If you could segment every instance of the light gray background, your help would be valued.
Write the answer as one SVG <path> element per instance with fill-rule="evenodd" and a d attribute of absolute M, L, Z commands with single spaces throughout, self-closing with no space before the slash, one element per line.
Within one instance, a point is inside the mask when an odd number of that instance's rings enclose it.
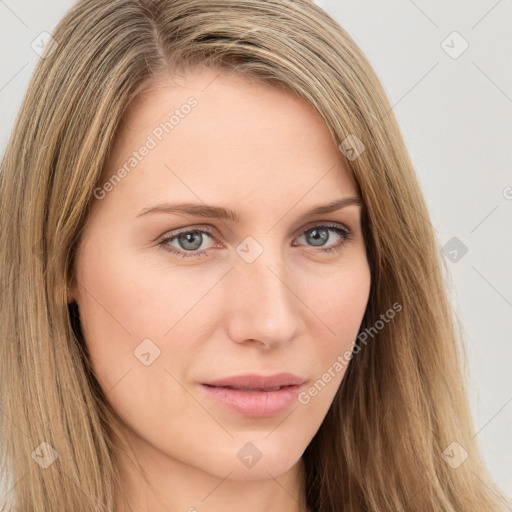
<path fill-rule="evenodd" d="M 471 363 L 472 383 L 470 393 L 478 440 L 487 463 L 498 484 L 508 495 L 512 495 L 512 271 L 512 173 L 510 168 L 512 148 L 512 0 L 453 1 L 433 0 L 325 0 L 316 2 L 329 12 L 351 35 L 367 55 L 386 89 L 419 176 L 437 234 L 440 250 L 454 237 L 467 247 L 467 252 L 455 262 L 449 260 L 452 300 L 465 326 Z M 74 2 L 67 0 L 0 0 L 0 41 L 2 50 L 0 61 L 0 153 L 4 151 L 13 122 L 38 57 L 30 45 L 44 31 L 51 32 L 60 18 Z M 462 43 L 449 34 L 456 30 L 470 46 L 459 56 L 453 59 L 442 47 L 458 52 Z"/>

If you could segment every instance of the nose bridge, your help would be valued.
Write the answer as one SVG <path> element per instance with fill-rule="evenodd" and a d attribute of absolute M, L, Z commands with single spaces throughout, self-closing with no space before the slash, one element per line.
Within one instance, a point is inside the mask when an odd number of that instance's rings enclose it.
<path fill-rule="evenodd" d="M 280 247 L 266 248 L 251 262 L 245 256 L 242 243 L 239 248 L 239 255 L 235 260 L 233 269 L 230 273 L 228 286 L 230 299 L 229 328 L 231 336 L 235 341 L 256 340 L 266 344 L 277 344 L 286 342 L 294 336 L 299 323 L 299 301 L 292 291 L 289 268 L 284 260 Z M 255 250 L 254 244 L 249 247 L 249 252 Z"/>

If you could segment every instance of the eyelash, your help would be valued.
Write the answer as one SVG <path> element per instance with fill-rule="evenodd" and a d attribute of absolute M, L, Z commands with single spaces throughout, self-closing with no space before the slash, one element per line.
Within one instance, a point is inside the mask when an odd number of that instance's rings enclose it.
<path fill-rule="evenodd" d="M 213 238 L 213 230 L 207 227 L 200 229 L 186 229 L 173 234 L 172 236 L 165 236 L 159 243 L 165 250 L 182 258 L 195 258 L 207 256 L 206 251 L 187 251 L 179 250 L 167 244 L 183 234 L 188 233 L 205 233 Z M 338 225 L 326 224 L 318 224 L 303 230 L 300 234 L 300 236 L 316 228 L 328 228 L 329 232 L 333 231 L 342 238 L 341 242 L 335 245 L 330 246 L 326 248 L 320 248 L 316 251 L 323 253 L 337 253 L 341 251 L 345 243 L 352 240 L 352 233 L 348 229 Z"/>

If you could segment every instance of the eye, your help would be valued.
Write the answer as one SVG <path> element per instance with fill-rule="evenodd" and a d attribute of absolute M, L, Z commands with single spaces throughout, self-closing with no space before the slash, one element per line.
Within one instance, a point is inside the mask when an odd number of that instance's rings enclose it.
<path fill-rule="evenodd" d="M 299 239 L 303 238 L 316 247 L 321 247 L 318 251 L 323 253 L 334 252 L 340 252 L 343 247 L 345 242 L 351 240 L 351 232 L 346 228 L 336 224 L 336 225 L 328 224 L 330 225 L 318 225 L 307 229 L 302 232 L 303 233 Z M 330 241 L 334 237 L 334 243 L 326 246 L 326 242 Z M 336 237 L 339 240 L 336 242 Z M 333 237 L 333 232 L 335 236 Z"/>
<path fill-rule="evenodd" d="M 213 230 L 207 227 L 200 229 L 188 229 L 163 237 L 159 243 L 165 250 L 182 258 L 207 256 L 206 250 L 208 247 L 198 250 L 208 238 L 213 240 Z M 306 244 L 310 243 L 312 247 L 317 247 L 316 252 L 326 253 L 333 252 L 339 252 L 343 247 L 345 242 L 351 240 L 351 231 L 341 225 L 335 224 L 317 225 L 301 231 L 301 235 L 298 239 L 303 238 L 307 240 Z M 325 244 L 334 238 L 334 243 L 327 245 Z M 302 245 L 294 243 L 293 246 Z M 178 245 L 171 245 L 174 243 Z"/>
<path fill-rule="evenodd" d="M 164 238 L 158 243 L 161 245 L 168 251 L 179 256 L 184 258 L 189 257 L 197 257 L 206 256 L 205 251 L 196 251 L 200 248 L 204 241 L 205 235 L 210 238 L 213 238 L 210 229 L 195 229 L 193 230 L 185 230 Z M 178 243 L 179 247 L 169 245 L 175 241 Z"/>

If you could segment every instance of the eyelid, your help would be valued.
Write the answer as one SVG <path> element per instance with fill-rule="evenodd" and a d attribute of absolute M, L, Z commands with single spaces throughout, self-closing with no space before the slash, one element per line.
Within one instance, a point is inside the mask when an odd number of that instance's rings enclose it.
<path fill-rule="evenodd" d="M 333 227 L 345 229 L 347 233 L 352 234 L 352 230 L 345 224 L 341 222 L 335 221 L 324 221 L 320 220 L 318 221 L 312 221 L 301 227 L 294 233 L 294 237 L 307 231 L 312 228 L 321 226 L 324 227 Z"/>
<path fill-rule="evenodd" d="M 209 234 L 213 234 L 215 230 L 212 226 L 206 225 L 201 225 L 197 226 L 187 226 L 182 228 L 178 228 L 169 231 L 165 233 L 157 239 L 168 238 L 178 236 L 183 233 L 198 231 L 205 231 L 209 233 Z"/>

